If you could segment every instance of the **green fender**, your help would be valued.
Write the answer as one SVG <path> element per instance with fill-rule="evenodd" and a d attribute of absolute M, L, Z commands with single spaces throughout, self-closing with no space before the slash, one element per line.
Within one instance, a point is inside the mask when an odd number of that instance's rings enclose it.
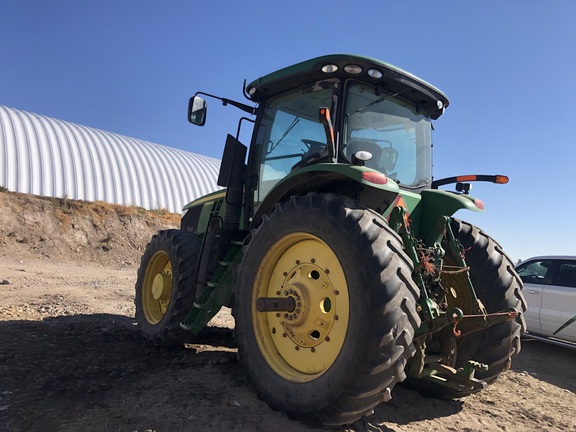
<path fill-rule="evenodd" d="M 451 216 L 459 210 L 464 209 L 476 212 L 484 212 L 484 205 L 481 200 L 465 194 L 458 194 L 442 190 L 435 189 L 421 190 L 420 197 L 420 201 L 416 207 L 420 207 L 414 211 L 417 216 L 417 235 L 421 238 L 427 238 L 432 231 L 441 216 Z"/>
<path fill-rule="evenodd" d="M 291 173 L 274 186 L 257 208 L 252 223 L 252 227 L 259 225 L 263 216 L 271 211 L 276 203 L 286 201 L 293 195 L 304 195 L 310 192 L 331 193 L 347 196 L 380 213 L 384 212 L 394 200 L 400 191 L 398 185 L 392 180 L 386 178 L 383 174 L 369 168 L 347 164 L 326 163 L 307 166 Z"/>

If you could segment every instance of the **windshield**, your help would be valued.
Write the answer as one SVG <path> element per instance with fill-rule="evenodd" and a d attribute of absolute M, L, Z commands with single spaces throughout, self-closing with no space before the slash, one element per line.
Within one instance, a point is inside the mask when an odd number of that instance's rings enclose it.
<path fill-rule="evenodd" d="M 431 126 L 430 119 L 417 112 L 412 104 L 392 95 L 381 92 L 377 95 L 375 88 L 366 84 L 354 81 L 348 84 L 341 151 L 346 158 L 352 162 L 353 155 L 362 150 L 371 153 L 372 157 L 364 165 L 382 172 L 405 187 L 416 188 L 425 186 L 431 182 L 431 145 Z"/>

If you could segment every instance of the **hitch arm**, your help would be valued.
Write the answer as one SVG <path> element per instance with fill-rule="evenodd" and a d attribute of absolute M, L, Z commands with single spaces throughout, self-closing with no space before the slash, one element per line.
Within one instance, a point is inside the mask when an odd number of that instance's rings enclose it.
<path fill-rule="evenodd" d="M 515 319 L 520 314 L 516 309 L 510 308 L 496 313 L 482 314 L 464 315 L 461 309 L 455 308 L 450 310 L 446 313 L 432 320 L 430 324 L 424 322 L 415 333 L 415 338 L 425 336 L 437 332 L 450 325 L 453 326 L 453 333 L 456 338 L 462 337 L 506 321 Z"/>

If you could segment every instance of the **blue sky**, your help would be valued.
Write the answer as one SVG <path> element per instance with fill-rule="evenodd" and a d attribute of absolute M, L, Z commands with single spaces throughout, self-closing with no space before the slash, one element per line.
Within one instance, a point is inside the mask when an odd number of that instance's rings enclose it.
<path fill-rule="evenodd" d="M 287 65 L 328 53 L 355 53 L 377 58 L 398 66 L 437 86 L 448 95 L 451 105 L 434 126 L 434 178 L 465 174 L 509 174 L 509 185 L 475 184 L 471 193 L 486 202 L 484 214 L 460 212 L 456 215 L 479 226 L 497 240 L 515 261 L 542 254 L 576 254 L 576 209 L 573 176 L 576 151 L 576 2 L 571 0 L 399 1 L 235 1 L 57 0 L 3 0 L 0 15 L 0 105 L 3 105 L 219 158 L 227 132 L 235 133 L 240 111 L 210 101 L 207 125 L 201 129 L 186 123 L 187 100 L 196 90 L 243 101 L 242 84 Z"/>

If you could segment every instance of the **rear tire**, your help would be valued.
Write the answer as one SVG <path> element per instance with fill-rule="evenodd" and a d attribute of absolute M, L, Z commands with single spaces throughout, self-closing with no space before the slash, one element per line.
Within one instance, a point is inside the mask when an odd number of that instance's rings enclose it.
<path fill-rule="evenodd" d="M 289 202 L 279 204 L 253 233 L 240 268 L 233 312 L 236 320 L 235 335 L 240 363 L 259 394 L 272 408 L 282 410 L 310 424 L 337 425 L 348 424 L 372 412 L 379 403 L 390 399 L 390 393 L 395 384 L 405 378 L 404 368 L 407 361 L 414 353 L 412 342 L 414 331 L 421 324 L 415 308 L 419 290 L 411 279 L 412 263 L 402 250 L 401 240 L 389 227 L 381 216 L 349 199 L 331 194 L 309 194 L 304 197 L 292 197 Z M 257 312 L 256 303 L 259 297 L 293 297 L 296 305 L 294 311 L 278 312 Z"/>
<path fill-rule="evenodd" d="M 475 377 L 491 384 L 504 370 L 508 369 L 512 357 L 521 351 L 521 335 L 525 330 L 525 322 L 522 314 L 526 309 L 526 303 L 521 290 L 522 284 L 511 260 L 503 251 L 500 245 L 485 233 L 473 225 L 453 218 L 451 224 L 452 231 L 464 248 L 466 263 L 470 269 L 470 278 L 477 295 L 489 314 L 513 307 L 521 313 L 516 319 L 503 322 L 455 340 L 455 357 L 451 366 L 458 368 L 463 367 L 469 359 L 488 365 L 488 371 L 479 370 L 475 371 Z M 460 391 L 436 384 L 427 380 L 420 379 L 416 380 L 410 379 L 410 385 L 417 385 L 418 390 L 429 395 L 442 398 L 455 398 L 468 396 L 481 390 L 464 389 Z M 444 287 L 454 287 L 462 303 L 451 305 L 461 307 L 465 314 L 469 313 L 470 299 L 466 299 L 467 295 L 463 278 L 467 273 L 461 273 L 457 275 L 442 275 L 442 283 Z M 445 243 L 446 261 L 455 261 Z"/>
<path fill-rule="evenodd" d="M 195 300 L 195 288 L 194 279 L 196 266 L 201 246 L 201 240 L 195 235 L 188 232 L 172 229 L 158 232 L 149 243 L 142 258 L 137 278 L 135 301 L 137 322 L 144 338 L 151 343 L 158 346 L 170 346 L 179 345 L 188 339 L 189 334 L 179 326 L 192 307 Z"/>

